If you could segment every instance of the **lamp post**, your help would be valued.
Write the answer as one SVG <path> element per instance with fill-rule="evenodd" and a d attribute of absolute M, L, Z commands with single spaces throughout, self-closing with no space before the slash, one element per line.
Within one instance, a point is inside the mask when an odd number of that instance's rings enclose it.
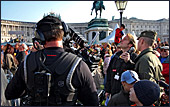
<path fill-rule="evenodd" d="M 123 10 L 125 10 L 126 6 L 128 1 L 115 1 L 116 6 L 117 8 L 120 12 L 120 26 L 123 22 L 123 17 L 122 19 Z"/>

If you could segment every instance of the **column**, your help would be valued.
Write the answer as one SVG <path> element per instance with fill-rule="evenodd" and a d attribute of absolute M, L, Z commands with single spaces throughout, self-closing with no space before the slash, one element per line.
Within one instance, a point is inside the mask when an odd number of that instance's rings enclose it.
<path fill-rule="evenodd" d="M 9 30 L 9 25 L 7 25 L 7 35 L 9 36 L 8 32 Z"/>
<path fill-rule="evenodd" d="M 7 36 L 7 31 L 8 33 L 7 26 L 6 24 L 6 29 L 5 33 L 6 35 L 4 36 Z"/>

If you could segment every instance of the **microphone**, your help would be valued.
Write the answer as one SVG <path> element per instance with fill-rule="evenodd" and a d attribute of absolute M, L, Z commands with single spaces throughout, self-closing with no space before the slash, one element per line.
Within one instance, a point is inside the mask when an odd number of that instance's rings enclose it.
<path fill-rule="evenodd" d="M 127 52 L 130 54 L 135 51 L 135 48 L 133 47 L 131 47 Z M 118 57 L 121 58 L 121 56 Z"/>
<path fill-rule="evenodd" d="M 126 52 L 131 53 L 135 51 L 135 49 L 136 48 L 132 47 Z"/>

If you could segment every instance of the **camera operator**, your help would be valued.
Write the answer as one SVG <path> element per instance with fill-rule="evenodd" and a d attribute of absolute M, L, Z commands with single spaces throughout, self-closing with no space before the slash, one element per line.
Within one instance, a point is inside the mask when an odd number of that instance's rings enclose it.
<path fill-rule="evenodd" d="M 75 105 L 77 99 L 85 106 L 97 106 L 98 104 L 97 90 L 96 89 L 93 78 L 89 69 L 85 62 L 75 55 L 68 53 L 64 51 L 63 46 L 62 39 L 66 32 L 65 23 L 59 19 L 53 16 L 48 15 L 42 19 L 37 23 L 35 39 L 40 40 L 43 45 L 44 45 L 44 49 L 32 53 L 28 55 L 24 62 L 22 62 L 17 71 L 15 75 L 8 85 L 5 92 L 5 96 L 8 100 L 18 98 L 23 96 L 25 91 L 28 96 L 30 96 L 30 105 L 33 106 L 42 105 L 57 106 L 55 105 L 64 106 L 70 106 Z M 35 102 L 37 98 L 36 99 L 35 95 L 40 95 L 35 92 L 35 90 L 38 86 L 34 84 L 42 83 L 43 81 L 37 79 L 43 79 L 40 77 L 35 78 L 35 72 L 39 71 L 43 69 L 44 71 L 44 67 L 46 71 L 50 71 L 51 75 L 51 79 L 50 84 L 51 82 L 50 91 L 48 96 L 42 96 L 48 99 L 44 102 Z M 36 91 L 40 92 L 45 91 L 46 86 L 45 88 L 39 88 L 41 89 Z M 39 63 L 43 61 L 44 65 Z M 43 77 L 44 79 L 47 77 Z M 39 72 L 42 73 L 44 72 Z"/>

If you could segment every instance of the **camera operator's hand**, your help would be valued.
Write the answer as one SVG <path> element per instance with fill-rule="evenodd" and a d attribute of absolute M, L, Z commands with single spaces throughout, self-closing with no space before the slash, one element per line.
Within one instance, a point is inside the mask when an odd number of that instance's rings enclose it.
<path fill-rule="evenodd" d="M 111 94 L 106 92 L 105 95 L 106 100 L 107 98 L 107 97 L 111 96 L 109 95 Z"/>
<path fill-rule="evenodd" d="M 121 60 L 122 59 L 127 63 L 130 59 L 130 54 L 127 52 L 123 52 L 120 56 Z"/>

